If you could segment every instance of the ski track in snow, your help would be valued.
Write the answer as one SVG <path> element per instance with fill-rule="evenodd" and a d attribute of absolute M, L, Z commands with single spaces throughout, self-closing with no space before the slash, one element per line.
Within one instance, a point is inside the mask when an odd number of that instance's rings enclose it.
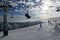
<path fill-rule="evenodd" d="M 60 33 L 56 33 L 58 32 L 54 31 L 54 27 L 56 26 L 52 25 L 49 25 L 46 23 L 42 24 L 43 27 L 38 31 L 38 30 L 40 26 L 39 24 L 37 25 L 35 25 L 33 26 L 20 29 L 12 30 L 9 31 L 9 35 L 5 37 L 1 38 L 0 39 L 1 40 L 60 40 Z M 0 37 L 2 34 L 2 32 L 0 32 Z"/>

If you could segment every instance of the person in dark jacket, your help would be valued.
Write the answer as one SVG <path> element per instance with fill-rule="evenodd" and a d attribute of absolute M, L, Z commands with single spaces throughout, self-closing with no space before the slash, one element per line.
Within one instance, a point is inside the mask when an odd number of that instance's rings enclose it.
<path fill-rule="evenodd" d="M 42 23 L 40 23 L 40 28 L 38 30 L 39 32 L 42 27 Z"/>

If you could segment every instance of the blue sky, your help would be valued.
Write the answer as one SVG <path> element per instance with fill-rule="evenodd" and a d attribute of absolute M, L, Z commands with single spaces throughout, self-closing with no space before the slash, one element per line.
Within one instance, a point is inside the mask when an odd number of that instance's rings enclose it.
<path fill-rule="evenodd" d="M 29 6 L 28 10 L 29 10 L 29 15 L 31 15 L 31 16 L 35 16 L 35 17 L 47 18 L 47 17 L 50 18 L 50 17 L 59 17 L 60 16 L 60 12 L 56 12 L 56 7 L 59 7 L 60 4 L 60 1 L 59 0 L 25 0 L 27 6 Z M 7 12 L 8 16 L 16 16 L 17 15 L 17 16 L 20 15 L 20 16 L 24 16 L 26 12 L 26 7 L 25 4 L 24 5 L 23 4 L 22 5 L 20 0 L 15 0 L 13 1 L 13 0 L 9 1 L 9 5 L 12 5 L 14 7 L 12 8 L 13 10 L 9 12 Z M 0 11 L 0 16 L 3 16 L 3 12 L 2 11 Z M 0 0 L 1 1 L 1 0 Z M 24 2 L 23 3 L 24 3 Z M 57 16 L 58 15 L 58 16 Z"/>
<path fill-rule="evenodd" d="M 25 10 L 25 5 L 21 4 L 17 4 L 19 5 L 12 8 L 13 10 L 11 12 L 7 12 L 8 15 L 14 15 L 12 14 L 17 15 L 24 15 L 26 13 L 24 12 L 26 9 Z M 4 15 L 3 14 L 2 10 L 1 12 L 0 10 L 0 16 Z M 17 12 L 14 11 L 17 10 L 23 10 L 23 11 Z M 35 3 L 38 4 L 40 2 L 36 3 L 35 0 L 31 0 Z M 26 0 L 24 1 L 28 2 L 30 1 Z M 1 0 L 0 0 L 1 3 L 3 1 Z M 18 1 L 20 0 L 16 0 Z M 16 9 L 16 7 L 17 7 L 17 8 Z M 32 15 L 33 15 L 33 14 L 32 13 Z"/>
<path fill-rule="evenodd" d="M 25 5 L 21 4 L 18 4 L 18 6 L 13 7 L 11 12 L 7 12 L 8 15 L 13 15 L 15 12 L 15 14 L 19 15 L 23 15 L 25 14 L 21 14 L 25 11 L 21 12 L 16 12 L 13 10 L 25 10 Z M 4 15 L 3 14 L 3 11 L 0 11 L 0 16 Z M 1 0 L 0 0 L 1 3 L 3 1 Z M 20 0 L 18 0 L 18 1 L 19 1 Z M 17 7 L 19 8 L 16 8 Z M 19 14 L 17 14 L 17 13 L 18 13 Z"/>

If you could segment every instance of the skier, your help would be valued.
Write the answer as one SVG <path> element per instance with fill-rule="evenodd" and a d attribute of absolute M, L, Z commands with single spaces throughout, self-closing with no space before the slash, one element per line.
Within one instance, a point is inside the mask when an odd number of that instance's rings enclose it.
<path fill-rule="evenodd" d="M 58 25 L 56 24 L 54 29 L 58 29 Z"/>
<path fill-rule="evenodd" d="M 52 21 L 56 23 L 57 21 L 58 20 L 54 20 Z"/>
<path fill-rule="evenodd" d="M 39 32 L 42 27 L 42 23 L 40 23 L 40 28 L 38 30 Z"/>
<path fill-rule="evenodd" d="M 52 24 L 51 20 L 48 20 L 48 25 L 52 25 Z"/>

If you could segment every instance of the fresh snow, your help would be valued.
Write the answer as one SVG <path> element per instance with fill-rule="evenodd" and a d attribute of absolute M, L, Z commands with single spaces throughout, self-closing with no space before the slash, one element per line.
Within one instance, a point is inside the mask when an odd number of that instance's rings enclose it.
<path fill-rule="evenodd" d="M 9 31 L 9 35 L 5 37 L 0 37 L 0 39 L 1 40 L 60 40 L 60 33 L 59 33 L 55 30 L 54 29 L 55 25 L 48 25 L 48 23 L 44 23 L 43 22 L 42 27 L 39 31 L 40 25 L 39 24 L 37 25 L 32 26 L 20 29 L 12 30 Z M 2 35 L 2 32 L 0 32 L 0 36 Z"/>

